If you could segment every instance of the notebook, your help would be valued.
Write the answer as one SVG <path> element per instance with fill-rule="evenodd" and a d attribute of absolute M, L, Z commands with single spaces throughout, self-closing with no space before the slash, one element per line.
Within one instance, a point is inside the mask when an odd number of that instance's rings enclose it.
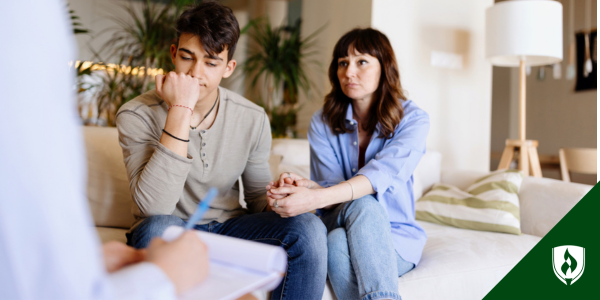
<path fill-rule="evenodd" d="M 196 231 L 201 240 L 207 245 L 210 263 L 209 275 L 206 280 L 194 288 L 179 297 L 183 300 L 199 299 L 222 300 L 236 299 L 244 295 L 257 290 L 273 290 L 279 285 L 286 271 L 287 265 L 287 253 L 280 247 L 200 231 Z M 164 232 L 162 238 L 168 242 L 174 240 L 183 233 L 184 227 L 170 226 Z"/>

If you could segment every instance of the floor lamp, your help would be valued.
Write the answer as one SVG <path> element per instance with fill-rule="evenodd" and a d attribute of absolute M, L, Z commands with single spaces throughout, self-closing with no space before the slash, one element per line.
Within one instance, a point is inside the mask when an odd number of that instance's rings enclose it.
<path fill-rule="evenodd" d="M 563 57 L 562 6 L 560 2 L 548 0 L 514 0 L 499 2 L 486 10 L 486 55 L 492 65 L 507 67 L 519 67 L 519 140 L 507 139 L 498 169 L 508 169 L 514 157 L 515 151 L 519 151 L 519 168 L 527 177 L 530 173 L 529 168 L 530 166 L 534 177 L 542 177 L 540 164 L 537 152 L 538 140 L 526 140 L 526 67 L 547 65 L 561 62 Z"/>

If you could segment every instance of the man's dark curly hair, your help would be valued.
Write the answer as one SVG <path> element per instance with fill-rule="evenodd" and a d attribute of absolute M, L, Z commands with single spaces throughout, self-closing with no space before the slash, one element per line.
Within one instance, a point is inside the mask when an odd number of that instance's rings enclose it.
<path fill-rule="evenodd" d="M 182 33 L 190 33 L 199 37 L 203 47 L 208 54 L 215 56 L 226 49 L 228 50 L 228 61 L 232 59 L 240 33 L 239 25 L 231 9 L 216 2 L 203 2 L 203 3 L 185 10 L 178 19 L 176 24 L 177 36 L 177 46 Z"/>

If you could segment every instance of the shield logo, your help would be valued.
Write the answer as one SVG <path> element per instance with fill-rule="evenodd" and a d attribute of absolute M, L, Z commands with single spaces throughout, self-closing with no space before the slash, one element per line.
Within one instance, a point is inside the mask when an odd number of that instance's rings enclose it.
<path fill-rule="evenodd" d="M 554 273 L 561 281 L 567 285 L 571 285 L 577 281 L 580 278 L 584 271 L 585 265 L 585 249 L 582 247 L 570 245 L 561 246 L 552 248 L 552 260 Z"/>

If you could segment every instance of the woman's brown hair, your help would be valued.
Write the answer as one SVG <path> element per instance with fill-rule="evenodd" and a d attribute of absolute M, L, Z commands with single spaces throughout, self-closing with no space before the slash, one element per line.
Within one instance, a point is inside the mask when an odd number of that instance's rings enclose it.
<path fill-rule="evenodd" d="M 337 74 L 338 62 L 339 58 L 347 57 L 349 52 L 355 50 L 362 54 L 368 54 L 378 59 L 382 69 L 378 87 L 373 96 L 373 101 L 369 110 L 370 117 L 368 123 L 362 126 L 365 131 L 373 133 L 378 123 L 382 124 L 380 138 L 390 138 L 394 136 L 394 131 L 404 116 L 401 100 L 407 100 L 402 90 L 398 68 L 394 52 L 388 39 L 383 33 L 371 28 L 362 29 L 358 28 L 343 35 L 335 46 L 331 63 L 329 67 L 329 77 L 332 87 L 331 91 L 325 98 L 322 117 L 332 130 L 334 134 L 347 133 L 353 131 L 347 128 L 345 120 L 347 109 L 352 100 L 343 93 Z"/>

